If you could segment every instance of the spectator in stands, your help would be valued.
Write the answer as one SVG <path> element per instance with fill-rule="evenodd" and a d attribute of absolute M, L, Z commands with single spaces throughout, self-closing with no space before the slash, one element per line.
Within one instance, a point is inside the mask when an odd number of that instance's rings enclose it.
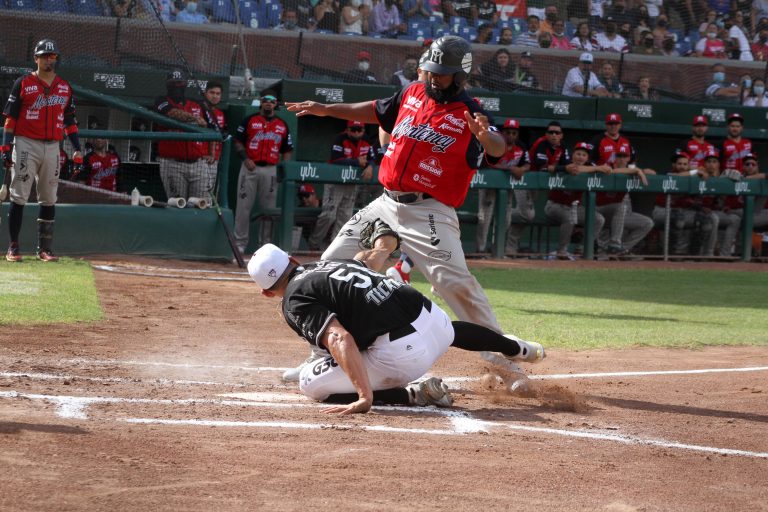
<path fill-rule="evenodd" d="M 751 44 L 751 51 L 755 61 L 768 61 L 768 24 L 762 24 L 756 36 L 756 40 Z"/>
<path fill-rule="evenodd" d="M 319 216 L 314 230 L 308 240 L 310 249 L 315 250 L 320 249 L 326 237 L 330 233 L 331 238 L 335 238 L 341 228 L 352 216 L 359 186 L 352 184 L 326 184 L 324 190 L 324 198 L 322 211 Z M 366 181 L 371 179 L 373 175 L 372 164 L 375 156 L 371 145 L 364 137 L 365 124 L 358 121 L 348 121 L 346 130 L 338 135 L 333 144 L 329 163 L 354 167 L 362 171 L 361 178 Z"/>
<path fill-rule="evenodd" d="M 550 32 L 540 32 L 538 39 L 538 46 L 542 48 L 550 48 L 552 44 L 552 37 Z"/>
<path fill-rule="evenodd" d="M 514 82 L 515 76 L 515 66 L 512 62 L 510 52 L 505 48 L 499 48 L 488 61 L 480 66 L 480 73 L 479 80 L 481 85 L 487 89 L 496 91 L 505 90 L 509 90 Z"/>
<path fill-rule="evenodd" d="M 131 18 L 136 17 L 137 11 L 137 0 L 108 0 L 108 3 L 111 7 L 111 12 L 112 16 L 126 18 Z M 171 20 L 163 20 L 167 22 Z"/>
<path fill-rule="evenodd" d="M 651 78 L 648 76 L 641 76 L 638 80 L 637 85 L 626 91 L 626 97 L 630 99 L 635 99 L 647 101 L 658 101 L 660 98 L 658 91 L 657 91 L 651 87 Z"/>
<path fill-rule="evenodd" d="M 617 25 L 618 26 L 628 23 L 632 24 L 635 21 L 633 17 L 626 8 L 626 4 L 625 0 L 613 0 L 610 6 L 606 9 L 605 18 L 612 18 Z"/>
<path fill-rule="evenodd" d="M 433 12 L 431 4 L 429 0 L 404 0 L 402 3 L 402 11 L 406 20 L 409 22 L 429 22 L 430 16 L 432 16 Z"/>
<path fill-rule="evenodd" d="M 337 0 L 319 0 L 314 9 L 314 18 L 316 21 L 316 30 L 320 30 L 337 33 L 340 25 L 340 7 Z"/>
<path fill-rule="evenodd" d="M 399 10 L 397 5 L 394 0 L 381 0 L 373 7 L 372 11 L 370 27 L 371 32 L 387 37 L 394 38 L 400 33 L 405 33 L 407 30 L 406 24 L 401 21 Z"/>
<path fill-rule="evenodd" d="M 474 1 L 468 0 L 442 0 L 443 19 L 447 22 L 452 17 L 462 17 L 469 21 L 469 25 L 475 26 L 478 18 L 478 11 L 477 6 Z"/>
<path fill-rule="evenodd" d="M 597 46 L 591 38 L 589 25 L 585 21 L 578 24 L 575 35 L 570 41 L 572 48 L 580 51 L 587 52 L 597 51 Z"/>
<path fill-rule="evenodd" d="M 747 37 L 741 25 L 743 18 L 739 19 L 737 15 L 733 14 L 729 14 L 724 17 L 724 26 L 728 31 L 728 37 L 733 45 L 733 53 L 730 58 L 743 61 L 753 61 L 754 59 L 752 55 Z"/>
<path fill-rule="evenodd" d="M 662 13 L 656 20 L 655 26 L 652 31 L 654 38 L 654 43 L 657 48 L 661 49 L 662 44 L 663 40 L 672 34 L 669 30 L 669 21 L 667 15 Z"/>
<path fill-rule="evenodd" d="M 344 81 L 348 83 L 374 84 L 378 83 L 377 79 L 374 74 L 370 71 L 371 54 L 366 51 L 360 51 L 357 55 L 357 64 L 355 68 L 347 71 Z"/>
<path fill-rule="evenodd" d="M 121 164 L 119 156 L 116 153 L 108 151 L 108 141 L 103 138 L 97 138 L 92 141 L 93 151 L 87 154 L 84 159 L 83 176 L 85 184 L 89 186 L 111 191 L 117 191 L 117 179 Z M 78 179 L 76 170 L 71 179 Z"/>
<path fill-rule="evenodd" d="M 557 6 L 553 4 L 547 4 L 544 10 L 544 20 L 540 24 L 540 32 L 545 32 L 549 33 L 553 32 L 554 28 L 554 24 L 557 19 L 559 19 Z"/>
<path fill-rule="evenodd" d="M 488 23 L 482 23 L 478 28 L 476 38 L 471 42 L 479 44 L 491 44 L 493 35 L 493 27 Z"/>
<path fill-rule="evenodd" d="M 746 97 L 744 98 L 743 105 L 750 107 L 768 107 L 768 95 L 766 95 L 765 80 L 758 78 L 754 80 L 754 81 Z"/>
<path fill-rule="evenodd" d="M 565 22 L 560 19 L 556 19 L 553 25 L 553 29 L 551 33 L 551 48 L 556 49 L 568 50 L 572 48 L 569 38 L 565 33 Z"/>
<path fill-rule="evenodd" d="M 574 97 L 581 96 L 605 97 L 608 92 L 595 74 L 590 70 L 593 62 L 593 56 L 589 53 L 585 52 L 580 55 L 579 61 L 577 66 L 570 69 L 565 79 L 561 94 L 565 96 L 570 96 Z"/>
<path fill-rule="evenodd" d="M 726 81 L 726 70 L 724 64 L 717 63 L 712 66 L 712 82 L 706 87 L 704 95 L 706 99 L 711 99 L 725 101 L 738 102 L 741 91 L 739 86 L 734 83 Z"/>
<path fill-rule="evenodd" d="M 533 60 L 531 52 L 526 50 L 521 53 L 517 68 L 515 71 L 512 82 L 518 89 L 539 89 L 539 83 L 537 78 L 531 71 Z"/>
<path fill-rule="evenodd" d="M 527 223 L 531 222 L 535 215 L 533 196 L 529 190 L 516 190 L 509 195 L 506 211 L 505 226 L 507 234 L 506 246 L 505 250 L 506 254 L 516 255 L 519 248 L 519 239 Z M 501 131 L 506 143 L 505 154 L 491 167 L 506 170 L 510 173 L 510 178 L 520 180 L 530 167 L 527 145 L 518 139 L 519 129 L 519 122 L 514 119 L 506 119 Z M 496 190 L 480 189 L 478 199 L 478 217 L 477 242 L 478 252 L 486 252 L 486 243 L 497 197 Z M 514 196 L 516 206 L 513 210 L 511 202 Z"/>
<path fill-rule="evenodd" d="M 245 117 L 237 129 L 234 138 L 234 149 L 242 160 L 238 177 L 234 235 L 237 247 L 244 254 L 250 238 L 251 212 L 255 202 L 263 210 L 275 208 L 277 203 L 277 166 L 281 161 L 286 162 L 292 160 L 293 148 L 290 132 L 286 123 L 275 115 L 277 99 L 270 90 L 264 90 L 260 100 L 260 107 L 258 112 Z M 269 242 L 272 237 L 273 218 L 264 215 L 258 219 L 259 243 Z"/>
<path fill-rule="evenodd" d="M 600 70 L 599 79 L 607 91 L 606 97 L 616 98 L 620 98 L 624 92 L 624 88 L 616 76 L 612 62 L 604 62 Z"/>
<path fill-rule="evenodd" d="M 283 10 L 292 10 L 298 13 L 298 23 L 300 28 L 307 29 L 312 29 L 316 28 L 316 21 L 314 17 L 314 7 L 310 0 L 283 0 Z"/>
<path fill-rule="evenodd" d="M 589 26 L 591 30 L 595 30 L 601 25 L 604 14 L 604 6 L 608 5 L 608 0 L 588 0 L 589 10 Z"/>
<path fill-rule="evenodd" d="M 627 44 L 627 52 L 631 51 L 635 44 L 635 38 L 634 33 L 632 29 L 632 25 L 628 22 L 624 22 L 618 26 L 618 32 L 620 36 L 624 38 Z"/>
<path fill-rule="evenodd" d="M 643 29 L 651 31 L 654 23 L 660 12 L 660 9 L 663 5 L 663 0 L 648 0 L 644 3 L 640 3 L 630 10 L 630 15 L 633 20 L 631 24 L 638 32 Z"/>
<path fill-rule="evenodd" d="M 622 53 L 626 53 L 628 49 L 627 41 L 622 36 L 617 33 L 617 22 L 611 17 L 607 17 L 605 20 L 605 31 L 597 34 L 595 43 L 596 42 L 599 51 Z"/>
<path fill-rule="evenodd" d="M 644 31 L 641 35 L 640 39 L 640 43 L 632 48 L 632 54 L 649 55 L 661 55 L 661 50 L 655 46 L 655 40 L 651 31 Z"/>
<path fill-rule="evenodd" d="M 407 55 L 404 60 L 402 65 L 402 69 L 395 72 L 390 81 L 390 85 L 394 85 L 400 88 L 404 88 L 419 79 L 417 71 L 419 58 L 414 55 Z"/>
<path fill-rule="evenodd" d="M 274 29 L 280 31 L 303 31 L 304 29 L 300 28 L 299 23 L 299 18 L 298 13 L 296 10 L 289 8 L 285 8 L 282 13 L 281 18 L 281 23 L 275 26 Z"/>
<path fill-rule="evenodd" d="M 479 0 L 477 4 L 478 20 L 488 23 L 493 27 L 495 27 L 499 20 L 499 13 L 495 2 L 491 0 Z"/>
<path fill-rule="evenodd" d="M 752 10 L 750 18 L 752 25 L 752 33 L 755 34 L 760 31 L 760 25 L 763 24 L 764 20 L 768 21 L 768 0 L 752 0 Z"/>
<path fill-rule="evenodd" d="M 578 191 L 551 189 L 545 207 L 545 213 L 548 219 L 559 225 L 558 247 L 556 254 L 557 259 L 575 260 L 574 256 L 568 251 L 574 226 L 579 225 L 583 226 L 586 220 L 586 212 L 584 207 L 581 203 L 582 193 Z M 549 172 L 566 172 L 573 175 L 585 173 L 610 173 L 611 169 L 608 165 L 597 166 L 589 161 L 589 144 L 581 142 L 576 144 L 573 153 L 572 161 L 565 164 L 549 165 Z M 595 212 L 595 232 L 599 234 L 606 220 L 600 213 Z M 549 126 L 546 133 L 559 131 L 562 137 L 562 128 L 550 130 Z"/>
<path fill-rule="evenodd" d="M 179 10 L 173 0 L 151 0 L 155 8 L 160 14 L 161 19 L 165 22 L 175 21 L 175 17 Z M 152 12 L 150 7 L 147 12 Z M 113 10 L 114 13 L 114 7 Z"/>
<path fill-rule="evenodd" d="M 188 1 L 183 10 L 179 11 L 176 17 L 176 22 L 192 24 L 205 24 L 209 23 L 209 19 L 203 14 L 197 11 L 198 6 L 197 2 L 192 1 Z"/>
<path fill-rule="evenodd" d="M 588 22 L 590 9 L 589 0 L 570 0 L 566 7 L 566 19 L 568 19 L 573 26 L 577 26 L 581 23 Z"/>
<path fill-rule="evenodd" d="M 501 31 L 499 39 L 499 45 L 508 46 L 513 44 L 513 35 L 514 33 L 512 29 L 508 27 L 504 27 Z"/>
<path fill-rule="evenodd" d="M 515 45 L 522 46 L 539 47 L 538 39 L 540 24 L 538 15 L 530 15 L 527 19 L 527 31 L 520 34 L 515 40 Z"/>
<path fill-rule="evenodd" d="M 674 37 L 671 36 L 666 38 L 662 41 L 661 52 L 661 56 L 672 57 L 680 57 L 681 55 L 677 49 Z"/>
<path fill-rule="evenodd" d="M 676 255 L 684 255 L 689 254 L 707 256 L 713 256 L 717 238 L 718 217 L 707 207 L 703 204 L 701 196 L 693 196 L 685 194 L 672 194 L 670 198 L 670 234 L 671 242 L 670 253 Z M 692 174 L 689 168 L 689 155 L 681 150 L 677 150 L 671 158 L 672 168 L 667 174 L 681 176 L 688 176 Z M 666 221 L 666 206 L 667 198 L 666 194 L 658 194 L 653 212 L 654 223 L 658 226 L 664 226 Z M 703 155 L 702 162 L 702 174 L 704 171 L 703 162 L 707 155 Z M 707 154 L 717 151 L 712 148 Z M 717 156 L 711 156 L 716 162 Z"/>
<path fill-rule="evenodd" d="M 706 31 L 703 37 L 698 40 L 695 47 L 696 55 L 699 57 L 723 59 L 727 58 L 725 51 L 726 49 L 724 41 L 718 37 L 718 28 L 715 23 L 711 23 L 706 26 Z"/>
<path fill-rule="evenodd" d="M 341 12 L 339 31 L 342 34 L 353 34 L 358 35 L 367 34 L 369 30 L 369 11 L 367 6 L 362 5 L 361 0 L 349 0 L 344 2 Z"/>

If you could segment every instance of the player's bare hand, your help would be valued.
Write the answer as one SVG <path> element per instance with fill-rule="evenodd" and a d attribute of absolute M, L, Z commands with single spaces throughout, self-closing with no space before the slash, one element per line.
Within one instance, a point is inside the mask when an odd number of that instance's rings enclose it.
<path fill-rule="evenodd" d="M 642 169 L 638 169 L 637 175 L 644 186 L 648 186 L 648 181 L 644 172 Z"/>
<path fill-rule="evenodd" d="M 332 414 L 345 415 L 357 413 L 367 413 L 371 408 L 372 404 L 370 400 L 362 398 L 348 405 L 339 405 L 326 408 L 321 411 Z"/>
<path fill-rule="evenodd" d="M 249 158 L 246 158 L 243 163 L 247 169 L 251 171 L 255 169 L 256 165 L 254 161 Z"/>
<path fill-rule="evenodd" d="M 203 159 L 208 165 L 213 164 L 215 161 L 215 157 L 210 155 L 207 155 L 203 157 Z"/>
<path fill-rule="evenodd" d="M 204 127 L 208 127 L 208 125 L 207 121 L 203 118 L 199 116 L 195 116 L 193 123 L 198 125 L 199 126 Z"/>
<path fill-rule="evenodd" d="M 373 176 L 373 169 L 369 166 L 368 165 L 363 171 L 361 176 L 362 180 L 367 181 L 371 180 Z"/>
<path fill-rule="evenodd" d="M 482 134 L 489 131 L 490 124 L 488 118 L 483 113 L 475 112 L 472 116 L 469 111 L 465 111 L 464 115 L 469 127 L 470 131 L 479 139 Z"/>
<path fill-rule="evenodd" d="M 288 111 L 295 112 L 298 117 L 309 115 L 322 116 L 326 116 L 326 105 L 324 104 L 312 101 L 305 101 L 301 102 L 285 102 Z"/>
<path fill-rule="evenodd" d="M 363 155 L 363 156 L 358 157 L 358 162 L 360 167 L 366 167 L 368 161 L 367 156 Z"/>

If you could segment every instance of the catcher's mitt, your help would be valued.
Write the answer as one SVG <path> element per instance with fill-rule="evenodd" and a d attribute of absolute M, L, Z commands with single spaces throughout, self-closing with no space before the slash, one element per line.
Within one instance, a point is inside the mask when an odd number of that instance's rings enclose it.
<path fill-rule="evenodd" d="M 360 232 L 360 245 L 366 249 L 372 249 L 376 240 L 382 236 L 389 235 L 394 236 L 397 242 L 397 246 L 396 251 L 400 246 L 400 237 L 388 224 L 379 218 L 376 218 L 375 220 L 368 223 Z"/>

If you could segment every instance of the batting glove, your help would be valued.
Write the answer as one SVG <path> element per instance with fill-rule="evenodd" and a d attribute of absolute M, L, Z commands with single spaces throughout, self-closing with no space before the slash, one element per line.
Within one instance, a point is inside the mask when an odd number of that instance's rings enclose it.
<path fill-rule="evenodd" d="M 12 147 L 9 145 L 0 146 L 0 157 L 5 168 L 11 168 L 13 164 L 12 155 Z"/>

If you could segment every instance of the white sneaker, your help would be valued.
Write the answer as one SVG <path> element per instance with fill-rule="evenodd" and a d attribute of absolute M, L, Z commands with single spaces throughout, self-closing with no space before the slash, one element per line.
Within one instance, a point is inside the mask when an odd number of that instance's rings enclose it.
<path fill-rule="evenodd" d="M 282 380 L 288 382 L 298 382 L 302 369 L 313 362 L 329 355 L 327 351 L 314 347 L 313 347 L 309 356 L 297 367 L 286 370 L 282 375 Z"/>
<path fill-rule="evenodd" d="M 518 343 L 520 347 L 520 352 L 514 356 L 506 356 L 508 359 L 522 361 L 532 363 L 536 363 L 542 361 L 546 356 L 544 348 L 541 344 L 536 342 L 523 340 L 513 335 L 509 334 L 503 336 Z"/>
<path fill-rule="evenodd" d="M 446 384 L 440 378 L 432 377 L 420 382 L 411 383 L 406 386 L 409 396 L 409 401 L 411 405 L 423 406 L 434 405 L 440 407 L 450 407 L 453 403 L 453 399 Z"/>

